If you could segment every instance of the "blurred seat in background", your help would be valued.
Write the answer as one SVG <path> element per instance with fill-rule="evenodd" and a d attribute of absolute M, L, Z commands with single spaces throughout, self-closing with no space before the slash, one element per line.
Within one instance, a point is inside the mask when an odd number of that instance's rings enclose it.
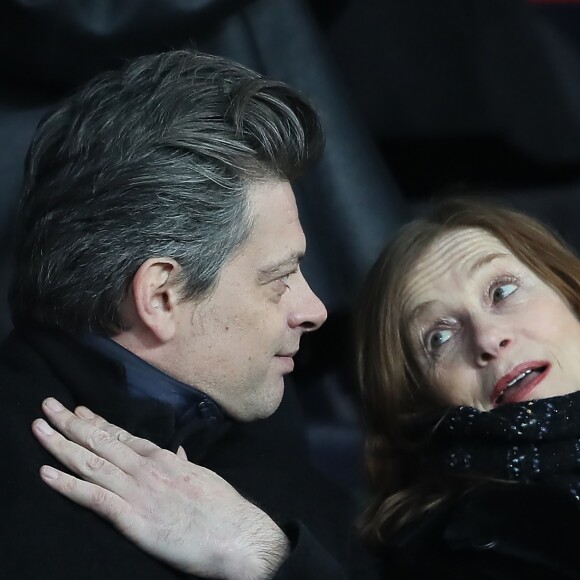
<path fill-rule="evenodd" d="M 429 199 L 454 186 L 486 190 L 551 223 L 580 251 L 580 230 L 573 220 L 580 208 L 580 4 L 579 0 L 344 0 L 332 6 L 328 0 L 311 0 L 330 48 L 362 116 L 412 213 L 420 213 Z"/>

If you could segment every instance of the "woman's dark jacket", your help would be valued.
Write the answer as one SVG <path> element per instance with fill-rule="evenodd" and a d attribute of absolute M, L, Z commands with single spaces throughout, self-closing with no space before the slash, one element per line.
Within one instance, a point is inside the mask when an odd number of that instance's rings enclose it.
<path fill-rule="evenodd" d="M 550 579 L 580 579 L 580 392 L 570 395 L 502 406 L 490 412 L 480 412 L 468 407 L 460 407 L 451 411 L 436 430 L 423 462 L 431 468 L 463 475 L 479 475 L 486 479 L 430 512 L 418 521 L 408 525 L 391 537 L 383 551 L 385 578 L 427 578 L 499 580 Z"/>

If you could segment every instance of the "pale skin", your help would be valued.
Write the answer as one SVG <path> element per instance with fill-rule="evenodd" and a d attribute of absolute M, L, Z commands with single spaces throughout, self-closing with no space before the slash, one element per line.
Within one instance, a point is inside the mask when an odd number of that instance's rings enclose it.
<path fill-rule="evenodd" d="M 445 401 L 453 405 L 468 405 L 483 410 L 490 410 L 499 404 L 568 394 L 580 389 L 580 360 L 577 353 L 580 340 L 580 323 L 563 297 L 522 263 L 496 238 L 486 231 L 475 228 L 462 228 L 447 233 L 433 243 L 414 268 L 406 289 L 406 308 L 410 321 L 415 354 L 426 380 Z M 503 388 L 529 366 L 545 368 L 539 380 L 528 388 L 520 388 L 519 383 L 504 392 Z M 541 374 L 535 370 L 527 380 Z"/>
<path fill-rule="evenodd" d="M 283 376 L 291 371 L 302 333 L 316 330 L 326 319 L 326 309 L 306 283 L 299 264 L 306 248 L 292 190 L 288 182 L 268 181 L 253 184 L 248 193 L 253 213 L 253 230 L 248 240 L 221 270 L 217 286 L 206 298 L 197 302 L 182 301 L 178 282 L 179 266 L 172 258 L 148 258 L 136 272 L 123 312 L 130 329 L 112 338 L 135 354 L 174 377 L 208 394 L 235 418 L 245 421 L 272 415 L 280 403 L 284 388 Z M 208 578 L 254 580 L 271 578 L 289 554 L 289 542 L 281 529 L 266 515 L 215 473 L 187 461 L 183 450 L 175 454 L 129 434 L 80 406 L 73 414 L 51 398 L 42 405 L 48 421 L 36 419 L 32 429 L 41 444 L 78 477 L 46 465 L 41 467 L 41 478 L 55 490 L 106 519 L 143 550 L 186 573 Z"/>

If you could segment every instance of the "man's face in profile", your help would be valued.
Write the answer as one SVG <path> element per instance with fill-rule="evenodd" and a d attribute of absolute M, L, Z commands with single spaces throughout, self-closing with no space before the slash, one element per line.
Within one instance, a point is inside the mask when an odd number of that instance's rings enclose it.
<path fill-rule="evenodd" d="M 306 249 L 305 238 L 299 220 L 294 194 L 289 182 L 267 181 L 251 185 L 248 193 L 253 225 L 249 239 L 226 264 L 221 271 L 216 289 L 204 301 L 183 303 L 184 312 L 179 323 L 180 352 L 184 353 L 179 378 L 212 396 L 230 415 L 242 420 L 252 420 L 269 416 L 276 410 L 282 398 L 284 387 L 283 376 L 293 370 L 293 356 L 299 348 L 300 338 L 303 332 L 317 329 L 326 320 L 326 308 L 309 287 L 300 270 L 299 262 Z"/>

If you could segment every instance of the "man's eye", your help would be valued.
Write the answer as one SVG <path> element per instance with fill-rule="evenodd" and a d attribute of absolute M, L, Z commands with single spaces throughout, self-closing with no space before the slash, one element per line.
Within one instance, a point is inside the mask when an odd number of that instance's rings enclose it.
<path fill-rule="evenodd" d="M 515 292 L 519 287 L 514 283 L 507 283 L 496 287 L 493 291 L 492 298 L 493 302 L 498 302 L 503 300 Z"/>
<path fill-rule="evenodd" d="M 289 280 L 291 275 L 290 273 L 283 276 L 281 276 L 272 281 L 273 287 L 277 293 L 282 294 L 289 288 Z"/>
<path fill-rule="evenodd" d="M 449 340 L 450 340 L 453 334 L 452 330 L 439 330 L 430 334 L 428 338 L 428 347 L 430 351 L 435 351 L 438 349 Z"/>
<path fill-rule="evenodd" d="M 289 283 L 292 276 L 298 272 L 299 272 L 299 268 L 298 267 L 284 275 L 277 278 L 277 281 L 283 283 L 286 288 L 290 287 Z"/>

